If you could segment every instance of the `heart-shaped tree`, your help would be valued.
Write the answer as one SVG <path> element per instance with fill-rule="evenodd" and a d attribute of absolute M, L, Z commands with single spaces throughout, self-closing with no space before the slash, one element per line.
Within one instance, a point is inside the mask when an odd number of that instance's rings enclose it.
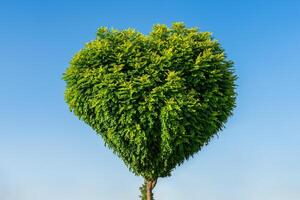
<path fill-rule="evenodd" d="M 88 43 L 73 58 L 63 77 L 66 83 L 65 99 L 71 111 L 90 126 L 103 137 L 105 143 L 115 154 L 119 156 L 133 173 L 145 178 L 145 188 L 141 191 L 146 191 L 143 198 L 152 199 L 152 191 L 158 178 L 170 176 L 172 170 L 201 149 L 223 127 L 235 106 L 235 83 L 236 77 L 233 71 L 233 63 L 227 59 L 218 42 L 212 38 L 210 32 L 201 32 L 196 28 L 186 28 L 183 23 L 174 23 L 170 29 L 164 25 L 155 25 L 149 35 L 145 35 L 133 29 L 121 30 L 110 30 L 104 27 L 98 29 L 96 39 Z"/>

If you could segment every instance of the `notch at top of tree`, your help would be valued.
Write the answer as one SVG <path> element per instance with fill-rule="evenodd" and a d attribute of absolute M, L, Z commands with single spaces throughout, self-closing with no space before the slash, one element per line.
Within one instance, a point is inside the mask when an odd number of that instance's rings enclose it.
<path fill-rule="evenodd" d="M 170 176 L 173 169 L 182 163 L 208 143 L 222 128 L 235 107 L 235 83 L 236 77 L 233 70 L 233 62 L 227 59 L 223 49 L 217 41 L 213 39 L 210 32 L 201 32 L 196 28 L 186 28 L 183 23 L 174 23 L 170 29 L 165 25 L 155 25 L 149 35 L 145 35 L 133 29 L 121 30 L 110 29 L 103 27 L 98 29 L 96 39 L 86 44 L 73 58 L 63 77 L 66 83 L 65 99 L 73 113 L 89 125 L 101 136 L 108 147 L 123 160 L 127 167 L 136 175 L 144 177 L 145 181 L 143 198 L 152 199 L 152 191 L 158 178 Z"/>

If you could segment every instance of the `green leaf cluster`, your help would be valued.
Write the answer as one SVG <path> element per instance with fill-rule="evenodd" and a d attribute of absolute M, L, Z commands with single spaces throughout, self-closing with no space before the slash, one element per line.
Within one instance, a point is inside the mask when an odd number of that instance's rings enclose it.
<path fill-rule="evenodd" d="M 63 77 L 66 83 L 65 99 L 71 111 L 82 120 L 92 127 L 96 132 L 102 136 L 105 143 L 116 154 L 120 157 L 133 173 L 143 176 L 147 180 L 169 176 L 172 170 L 198 151 L 209 142 L 212 137 L 223 128 L 235 105 L 235 83 L 236 77 L 233 70 L 233 62 L 228 59 L 218 41 L 214 40 L 209 32 L 202 32 L 195 28 L 188 28 L 182 23 L 175 23 L 170 27 L 159 24 L 154 26 L 149 35 L 145 35 L 133 29 L 121 30 L 110 29 L 103 27 L 98 29 L 96 39 L 86 44 L 73 58 Z"/>

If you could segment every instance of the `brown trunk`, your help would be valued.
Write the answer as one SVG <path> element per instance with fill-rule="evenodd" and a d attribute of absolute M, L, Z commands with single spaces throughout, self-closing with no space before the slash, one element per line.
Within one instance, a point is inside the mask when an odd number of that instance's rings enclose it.
<path fill-rule="evenodd" d="M 152 194 L 153 196 L 152 191 L 155 186 L 157 182 L 157 179 L 154 180 L 148 181 L 147 182 L 147 187 L 146 185 L 147 189 L 147 200 L 152 200 Z"/>
<path fill-rule="evenodd" d="M 152 194 L 152 190 L 150 181 L 148 181 L 147 184 L 147 200 L 151 200 Z"/>

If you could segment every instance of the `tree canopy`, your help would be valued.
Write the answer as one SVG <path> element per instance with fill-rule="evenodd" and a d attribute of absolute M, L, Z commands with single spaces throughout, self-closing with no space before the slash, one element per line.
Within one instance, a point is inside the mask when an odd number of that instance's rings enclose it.
<path fill-rule="evenodd" d="M 147 36 L 133 29 L 119 30 L 102 27 L 97 30 L 96 39 L 86 44 L 73 58 L 63 77 L 66 83 L 65 99 L 73 113 L 93 128 L 98 134 L 102 136 L 105 143 L 115 154 L 119 156 L 134 174 L 142 176 L 147 180 L 155 180 L 159 177 L 170 176 L 172 170 L 198 151 L 210 141 L 223 127 L 234 108 L 236 99 L 235 86 L 236 75 L 233 70 L 233 62 L 229 60 L 219 42 L 212 37 L 210 32 L 202 32 L 197 28 L 188 28 L 182 23 L 175 23 L 170 27 L 159 24 L 154 26 L 152 30 Z"/>

